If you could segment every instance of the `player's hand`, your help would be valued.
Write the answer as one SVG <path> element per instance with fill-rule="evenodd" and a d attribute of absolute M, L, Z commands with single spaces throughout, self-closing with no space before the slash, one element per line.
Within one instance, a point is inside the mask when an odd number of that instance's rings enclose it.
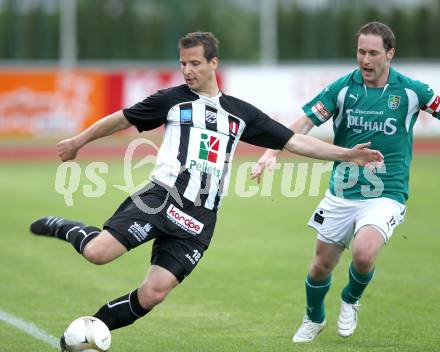
<path fill-rule="evenodd" d="M 373 170 L 380 167 L 384 161 L 384 157 L 380 151 L 374 150 L 368 148 L 371 144 L 371 142 L 364 143 L 358 144 L 350 150 L 350 154 L 349 160 L 354 163 L 360 166 L 366 166 Z"/>
<path fill-rule="evenodd" d="M 270 171 L 273 171 L 275 167 L 276 163 L 276 156 L 272 154 L 274 153 L 265 152 L 263 155 L 252 169 L 250 174 L 251 178 L 252 179 L 253 179 L 257 178 L 257 182 L 260 183 L 261 177 L 263 173 L 266 168 Z"/>
<path fill-rule="evenodd" d="M 75 159 L 76 156 L 80 148 L 76 146 L 75 142 L 73 138 L 69 138 L 61 141 L 57 144 L 57 147 L 58 155 L 63 162 L 66 161 Z"/>

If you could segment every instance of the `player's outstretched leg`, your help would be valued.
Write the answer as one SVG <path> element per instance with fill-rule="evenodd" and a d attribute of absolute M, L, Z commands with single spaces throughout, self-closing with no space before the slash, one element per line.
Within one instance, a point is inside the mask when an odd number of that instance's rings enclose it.
<path fill-rule="evenodd" d="M 47 216 L 36 220 L 30 225 L 30 231 L 36 235 L 52 237 L 60 239 L 71 243 L 78 253 L 82 253 L 87 243 L 98 235 L 102 231 L 98 228 L 93 226 L 87 226 L 81 222 L 72 220 L 68 220 L 61 217 Z"/>
<path fill-rule="evenodd" d="M 72 221 L 65 219 L 61 217 L 50 216 L 46 216 L 36 220 L 30 225 L 30 230 L 33 234 L 51 237 L 59 237 L 59 232 L 62 226 L 71 225 L 78 226 L 82 226 L 80 227 L 86 226 L 82 222 L 76 221 Z"/>
<path fill-rule="evenodd" d="M 106 304 L 102 306 L 94 316 L 104 322 L 111 331 L 134 323 L 138 319 L 146 315 L 151 309 L 142 307 L 139 301 L 138 294 L 138 289 L 133 291 Z"/>
<path fill-rule="evenodd" d="M 164 300 L 167 295 L 174 287 L 178 285 L 178 281 L 174 275 L 166 269 L 156 265 L 152 265 L 147 276 L 139 288 L 102 306 L 94 316 L 104 322 L 111 331 L 134 323 L 138 319 L 144 316 Z"/>
<path fill-rule="evenodd" d="M 133 324 L 138 319 L 146 315 L 152 308 L 145 308 L 140 304 L 138 294 L 138 289 L 137 289 L 112 301 L 102 306 L 94 316 L 104 322 L 105 325 L 111 330 L 113 330 Z M 60 352 L 67 352 L 66 342 L 63 334 L 60 339 Z"/>

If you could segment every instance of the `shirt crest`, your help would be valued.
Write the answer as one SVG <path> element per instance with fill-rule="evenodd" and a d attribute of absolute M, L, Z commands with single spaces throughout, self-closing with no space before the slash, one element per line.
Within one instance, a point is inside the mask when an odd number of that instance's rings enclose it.
<path fill-rule="evenodd" d="M 400 104 L 401 97 L 396 95 L 389 95 L 388 102 L 388 107 L 393 110 L 399 109 L 398 108 Z"/>

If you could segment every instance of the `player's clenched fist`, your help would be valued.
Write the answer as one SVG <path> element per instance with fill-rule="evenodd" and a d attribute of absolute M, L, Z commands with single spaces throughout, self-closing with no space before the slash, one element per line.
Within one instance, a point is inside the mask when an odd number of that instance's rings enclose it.
<path fill-rule="evenodd" d="M 59 142 L 57 145 L 58 156 L 60 157 L 62 161 L 66 161 L 75 159 L 76 156 L 79 149 L 75 144 L 74 140 L 73 138 L 69 138 Z"/>

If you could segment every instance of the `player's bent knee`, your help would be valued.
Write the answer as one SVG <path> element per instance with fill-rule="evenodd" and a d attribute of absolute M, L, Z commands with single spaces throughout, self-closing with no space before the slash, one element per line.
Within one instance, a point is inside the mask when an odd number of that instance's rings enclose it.
<path fill-rule="evenodd" d="M 89 246 L 84 249 L 83 254 L 83 255 L 88 261 L 97 265 L 102 265 L 107 263 L 110 261 L 107 257 L 105 253 L 103 251 L 91 246 Z"/>
<path fill-rule="evenodd" d="M 170 291 L 161 289 L 156 288 L 146 287 L 141 287 L 138 291 L 138 295 L 139 301 L 142 307 L 146 309 L 151 308 L 163 302 Z"/>
<path fill-rule="evenodd" d="M 356 269 L 360 274 L 366 274 L 371 271 L 374 266 L 374 260 L 375 258 L 367 254 L 358 254 L 354 256 L 353 257 L 353 262 Z"/>
<path fill-rule="evenodd" d="M 110 262 L 121 255 L 128 250 L 119 242 L 107 231 L 103 230 L 99 235 L 88 243 L 85 247 L 83 251 L 83 256 L 89 261 L 93 263 L 98 265 L 102 265 Z"/>
<path fill-rule="evenodd" d="M 321 280 L 326 278 L 331 273 L 333 268 L 331 265 L 321 262 L 319 263 L 315 263 L 311 266 L 310 271 L 310 275 L 312 279 L 317 280 Z"/>
<path fill-rule="evenodd" d="M 111 260 L 109 256 L 108 251 L 97 239 L 98 237 L 91 241 L 87 244 L 83 251 L 83 256 L 90 262 L 98 265 L 102 265 L 107 263 Z"/>

